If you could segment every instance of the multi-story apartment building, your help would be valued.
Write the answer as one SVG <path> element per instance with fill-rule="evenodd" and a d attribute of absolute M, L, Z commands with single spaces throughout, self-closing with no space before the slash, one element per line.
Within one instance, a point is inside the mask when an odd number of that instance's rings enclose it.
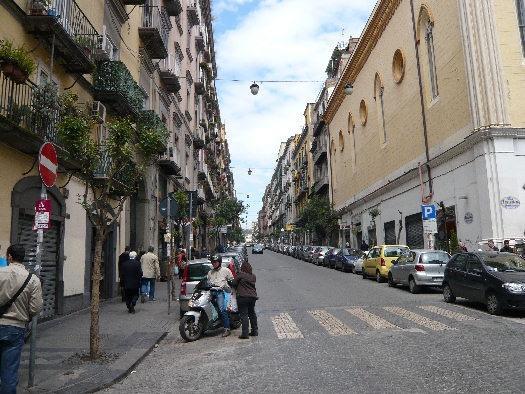
<path fill-rule="evenodd" d="M 68 91 L 78 95 L 80 102 L 88 106 L 98 123 L 92 135 L 103 138 L 106 120 L 122 117 L 137 119 L 146 117 L 153 122 L 160 122 L 170 131 L 165 151 L 149 167 L 137 194 L 128 201 L 122 215 L 108 235 L 104 249 L 101 290 L 102 298 L 114 297 L 117 290 L 116 256 L 128 245 L 137 251 L 154 245 L 164 261 L 166 256 L 164 238 L 166 223 L 159 211 L 159 204 L 170 192 L 180 190 L 202 190 L 195 203 L 199 206 L 198 215 L 204 218 L 208 203 L 220 195 L 219 187 L 223 185 L 226 194 L 233 194 L 233 181 L 229 167 L 229 153 L 221 123 L 214 81 L 216 74 L 210 4 L 208 0 L 193 1 L 173 0 L 5 0 L 0 3 L 0 38 L 27 48 L 38 67 L 25 84 L 16 84 L 2 71 L 0 78 L 0 178 L 2 189 L 0 204 L 0 247 L 4 250 L 10 243 L 19 242 L 27 246 L 29 260 L 34 258 L 33 206 L 39 195 L 41 182 L 33 164 L 43 141 L 52 141 L 59 149 L 59 174 L 57 186 L 48 190 L 52 205 L 52 230 L 46 231 L 42 276 L 44 283 L 45 317 L 70 312 L 89 303 L 94 230 L 78 200 L 85 188 L 82 178 L 76 175 L 77 164 L 64 160 L 55 127 L 59 120 L 57 112 L 45 126 L 34 124 L 35 114 L 47 110 L 38 100 L 42 87 L 47 84 L 55 86 L 60 93 Z M 205 219 L 196 222 L 194 245 L 199 249 L 208 242 Z M 198 176 L 201 162 L 221 163 L 221 171 L 205 171 L 206 179 L 201 181 Z M 23 106 L 30 112 L 21 118 L 16 110 Z M 221 173 L 227 176 L 223 184 Z"/>
<path fill-rule="evenodd" d="M 492 238 L 500 242 L 506 238 L 515 239 L 524 238 L 525 196 L 525 113 L 522 109 L 524 101 L 525 5 L 524 1 L 454 0 L 381 0 L 377 4 L 350 59 L 346 64 L 323 117 L 329 128 L 332 202 L 342 215 L 342 224 L 352 227 L 350 238 L 354 247 L 364 238 L 370 243 L 402 243 L 414 247 L 428 246 L 432 239 L 423 235 L 421 203 L 439 204 L 437 246 L 443 247 L 456 235 L 470 250 L 478 248 L 480 242 Z"/>

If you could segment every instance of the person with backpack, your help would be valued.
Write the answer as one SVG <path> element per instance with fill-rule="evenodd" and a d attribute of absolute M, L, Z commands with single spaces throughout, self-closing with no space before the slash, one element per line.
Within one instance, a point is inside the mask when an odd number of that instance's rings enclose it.
<path fill-rule="evenodd" d="M 0 394 L 15 394 L 19 379 L 18 371 L 26 332 L 26 325 L 43 309 L 42 287 L 38 277 L 28 272 L 23 263 L 25 256 L 25 248 L 21 245 L 15 244 L 8 247 L 5 255 L 9 266 L 0 268 Z"/>

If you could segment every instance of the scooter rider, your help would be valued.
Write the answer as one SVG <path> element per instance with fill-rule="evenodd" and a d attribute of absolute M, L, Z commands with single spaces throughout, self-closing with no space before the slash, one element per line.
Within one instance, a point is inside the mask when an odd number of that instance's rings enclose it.
<path fill-rule="evenodd" d="M 227 268 L 222 266 L 222 260 L 221 256 L 213 255 L 211 261 L 213 269 L 208 272 L 207 277 L 208 281 L 212 286 L 220 288 L 222 290 L 214 291 L 219 309 L 222 322 L 225 330 L 222 336 L 226 337 L 230 335 L 230 323 L 227 308 L 227 298 L 225 292 L 231 292 L 228 282 L 234 279 L 231 271 Z"/>

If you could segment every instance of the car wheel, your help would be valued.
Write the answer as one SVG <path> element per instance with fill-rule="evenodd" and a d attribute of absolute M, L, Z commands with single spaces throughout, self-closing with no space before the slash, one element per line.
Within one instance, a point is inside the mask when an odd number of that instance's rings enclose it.
<path fill-rule="evenodd" d="M 487 310 L 489 314 L 494 315 L 498 315 L 502 312 L 502 308 L 500 299 L 499 298 L 495 293 L 491 292 L 487 296 L 486 300 Z"/>
<path fill-rule="evenodd" d="M 379 271 L 380 270 L 376 271 L 376 282 L 378 283 L 382 283 L 383 281 L 383 279 Z"/>
<path fill-rule="evenodd" d="M 415 278 L 410 277 L 409 280 L 409 290 L 412 294 L 416 294 L 419 293 L 420 289 L 420 288 L 416 283 L 414 279 Z"/>
<path fill-rule="evenodd" d="M 388 283 L 389 287 L 396 287 L 396 283 L 393 280 L 392 274 L 390 272 L 388 275 Z"/>
<path fill-rule="evenodd" d="M 448 284 L 444 284 L 443 289 L 443 297 L 445 302 L 450 303 L 454 303 L 456 300 L 456 298 Z"/>

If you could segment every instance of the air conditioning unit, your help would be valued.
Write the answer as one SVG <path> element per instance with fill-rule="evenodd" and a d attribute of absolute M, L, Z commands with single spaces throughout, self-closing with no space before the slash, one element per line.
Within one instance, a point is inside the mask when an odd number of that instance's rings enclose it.
<path fill-rule="evenodd" d="M 97 44 L 94 56 L 96 60 L 113 60 L 114 50 L 114 44 L 110 39 L 106 32 L 106 26 L 103 26 L 103 30 L 102 34 L 98 36 L 97 40 Z"/>
<path fill-rule="evenodd" d="M 91 113 L 96 122 L 100 124 L 105 123 L 106 115 L 106 109 L 104 105 L 99 101 L 93 101 L 92 106 L 92 111 Z"/>

